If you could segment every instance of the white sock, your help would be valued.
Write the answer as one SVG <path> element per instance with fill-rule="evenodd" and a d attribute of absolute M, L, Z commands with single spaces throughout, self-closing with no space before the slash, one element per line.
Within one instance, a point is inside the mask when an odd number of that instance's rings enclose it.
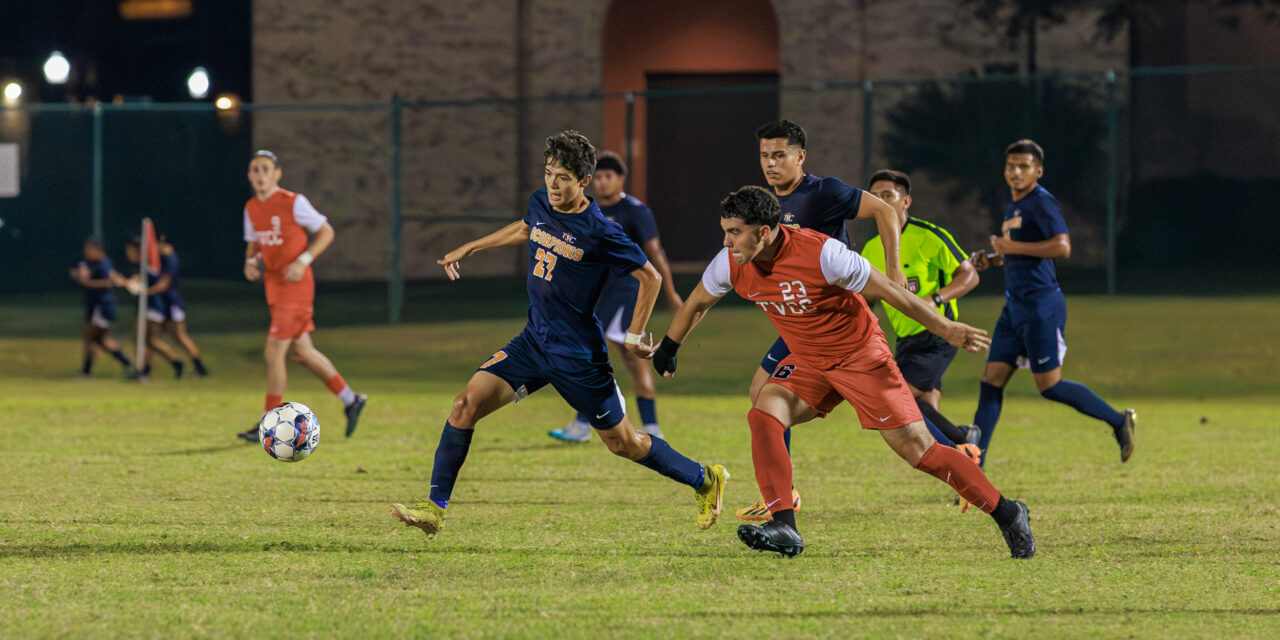
<path fill-rule="evenodd" d="M 355 401 L 356 397 L 352 389 L 348 386 L 345 386 L 337 395 L 339 399 L 344 403 L 344 407 L 349 406 Z"/>

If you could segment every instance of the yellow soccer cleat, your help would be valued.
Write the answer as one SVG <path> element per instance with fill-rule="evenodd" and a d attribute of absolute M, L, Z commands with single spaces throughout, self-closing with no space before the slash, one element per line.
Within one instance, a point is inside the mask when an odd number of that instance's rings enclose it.
<path fill-rule="evenodd" d="M 411 508 L 399 503 L 391 504 L 391 514 L 407 526 L 417 527 L 423 530 L 429 540 L 433 538 L 444 528 L 444 517 L 445 509 L 430 500 L 417 503 Z"/>
<path fill-rule="evenodd" d="M 705 530 L 714 525 L 722 510 L 724 486 L 731 475 L 723 465 L 710 465 L 705 468 L 706 477 L 705 489 L 696 490 L 695 497 L 698 507 L 697 524 L 699 528 Z"/>
<path fill-rule="evenodd" d="M 771 512 L 765 504 L 763 497 L 753 504 L 742 508 L 735 512 L 735 516 L 742 520 L 750 522 L 767 522 L 772 520 L 772 516 Z M 793 511 L 797 513 L 800 511 L 802 502 L 800 495 L 797 490 L 793 488 L 792 492 L 793 504 Z"/>

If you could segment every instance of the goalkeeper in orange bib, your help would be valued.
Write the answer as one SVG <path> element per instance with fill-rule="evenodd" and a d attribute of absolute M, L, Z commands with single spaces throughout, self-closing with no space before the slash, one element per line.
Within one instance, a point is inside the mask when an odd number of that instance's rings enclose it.
<path fill-rule="evenodd" d="M 777 198 L 761 187 L 747 186 L 727 196 L 720 205 L 725 247 L 706 269 L 701 281 L 677 313 L 653 358 L 656 369 L 667 378 L 675 374 L 677 349 L 706 312 L 731 290 L 764 310 L 791 350 L 755 398 L 748 417 L 756 479 L 773 519 L 763 525 L 743 524 L 738 529 L 739 538 L 752 549 L 794 556 L 804 551 L 792 504 L 792 467 L 782 434 L 790 426 L 824 416 L 844 400 L 854 406 L 864 429 L 876 429 L 895 452 L 914 467 L 947 483 L 964 499 L 994 517 L 1014 558 L 1031 558 L 1036 551 L 1025 504 L 1002 497 L 975 462 L 960 451 L 939 444 L 929 432 L 865 297 L 886 301 L 957 347 L 979 352 L 990 344 L 985 331 L 948 319 L 870 266 L 869 262 L 837 240 L 808 229 L 793 229 L 779 224 L 781 211 Z"/>
<path fill-rule="evenodd" d="M 303 195 L 279 188 L 282 171 L 275 153 L 259 149 L 249 163 L 248 178 L 255 192 L 244 207 L 244 238 L 247 243 L 244 275 L 249 282 L 262 278 L 271 318 L 264 354 L 267 370 L 267 390 L 263 411 L 281 404 L 287 383 L 286 357 L 291 356 L 319 378 L 343 403 L 347 420 L 345 436 L 350 437 L 355 430 L 368 396 L 354 393 L 328 358 L 314 346 L 310 333 L 316 329 L 313 321 L 314 279 L 310 264 L 329 247 L 335 236 L 334 229 Z M 251 442 L 259 442 L 257 425 L 237 435 Z M 315 236 L 308 246 L 308 231 Z"/>

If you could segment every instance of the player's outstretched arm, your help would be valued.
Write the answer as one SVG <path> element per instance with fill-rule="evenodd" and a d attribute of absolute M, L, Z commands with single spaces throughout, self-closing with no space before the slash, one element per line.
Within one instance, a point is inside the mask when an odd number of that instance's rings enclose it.
<path fill-rule="evenodd" d="M 1023 242 L 1015 241 L 1003 236 L 992 236 L 990 242 L 994 251 L 1001 255 L 1009 254 L 1051 259 L 1064 259 L 1069 257 L 1071 252 L 1071 245 L 1068 233 L 1059 233 L 1048 239 L 1037 242 Z"/>
<path fill-rule="evenodd" d="M 479 251 L 492 248 L 515 245 L 526 241 L 529 234 L 529 226 L 522 220 L 517 220 L 490 234 L 467 243 L 449 252 L 436 262 L 444 267 L 449 278 L 454 281 L 460 277 L 459 268 L 460 261 Z"/>
<path fill-rule="evenodd" d="M 710 293 L 700 281 L 692 293 L 685 299 L 684 303 L 676 313 L 661 343 L 652 353 L 655 369 L 666 378 L 673 378 L 676 368 L 676 353 L 681 344 L 696 325 L 706 316 L 706 312 L 722 298 Z"/>
<path fill-rule="evenodd" d="M 943 316 L 928 302 L 916 296 L 907 290 L 889 281 L 887 277 L 874 270 L 870 270 L 869 279 L 861 291 L 867 296 L 879 299 L 899 310 L 922 324 L 930 331 L 943 338 L 953 345 L 971 351 L 980 351 L 989 347 L 990 341 L 986 331 L 963 323 L 952 321 Z"/>
<path fill-rule="evenodd" d="M 900 245 L 900 230 L 897 213 L 891 206 L 872 194 L 863 192 L 856 217 L 866 219 L 874 219 L 883 246 L 885 258 L 885 274 L 892 281 L 905 288 L 908 282 L 901 268 Z"/>
<path fill-rule="evenodd" d="M 247 281 L 257 281 L 261 276 L 259 245 L 255 242 L 248 242 L 246 248 L 244 274 Z"/>
<path fill-rule="evenodd" d="M 644 343 L 643 339 L 646 332 L 647 323 L 651 315 L 654 304 L 662 285 L 663 278 L 659 274 L 652 262 L 646 262 L 642 267 L 632 271 L 630 275 L 639 282 L 639 286 L 630 326 L 628 330 L 625 342 L 625 348 L 634 355 L 643 358 L 651 358 L 655 348 L 651 343 Z"/>

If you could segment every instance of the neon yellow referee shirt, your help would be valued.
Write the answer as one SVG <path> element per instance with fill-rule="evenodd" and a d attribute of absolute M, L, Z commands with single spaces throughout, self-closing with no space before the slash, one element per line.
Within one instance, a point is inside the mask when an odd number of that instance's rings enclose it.
<path fill-rule="evenodd" d="M 967 257 L 960 248 L 949 232 L 933 223 L 910 216 L 901 232 L 900 251 L 903 272 L 907 280 L 908 289 L 917 296 L 928 298 L 951 281 L 953 273 Z M 899 339 L 922 332 L 925 327 L 891 306 L 885 303 L 887 317 Z M 874 267 L 883 273 L 885 266 L 884 249 L 878 234 L 867 242 L 861 253 Z M 950 300 L 938 309 L 948 318 L 954 320 L 958 318 L 958 301 Z"/>

